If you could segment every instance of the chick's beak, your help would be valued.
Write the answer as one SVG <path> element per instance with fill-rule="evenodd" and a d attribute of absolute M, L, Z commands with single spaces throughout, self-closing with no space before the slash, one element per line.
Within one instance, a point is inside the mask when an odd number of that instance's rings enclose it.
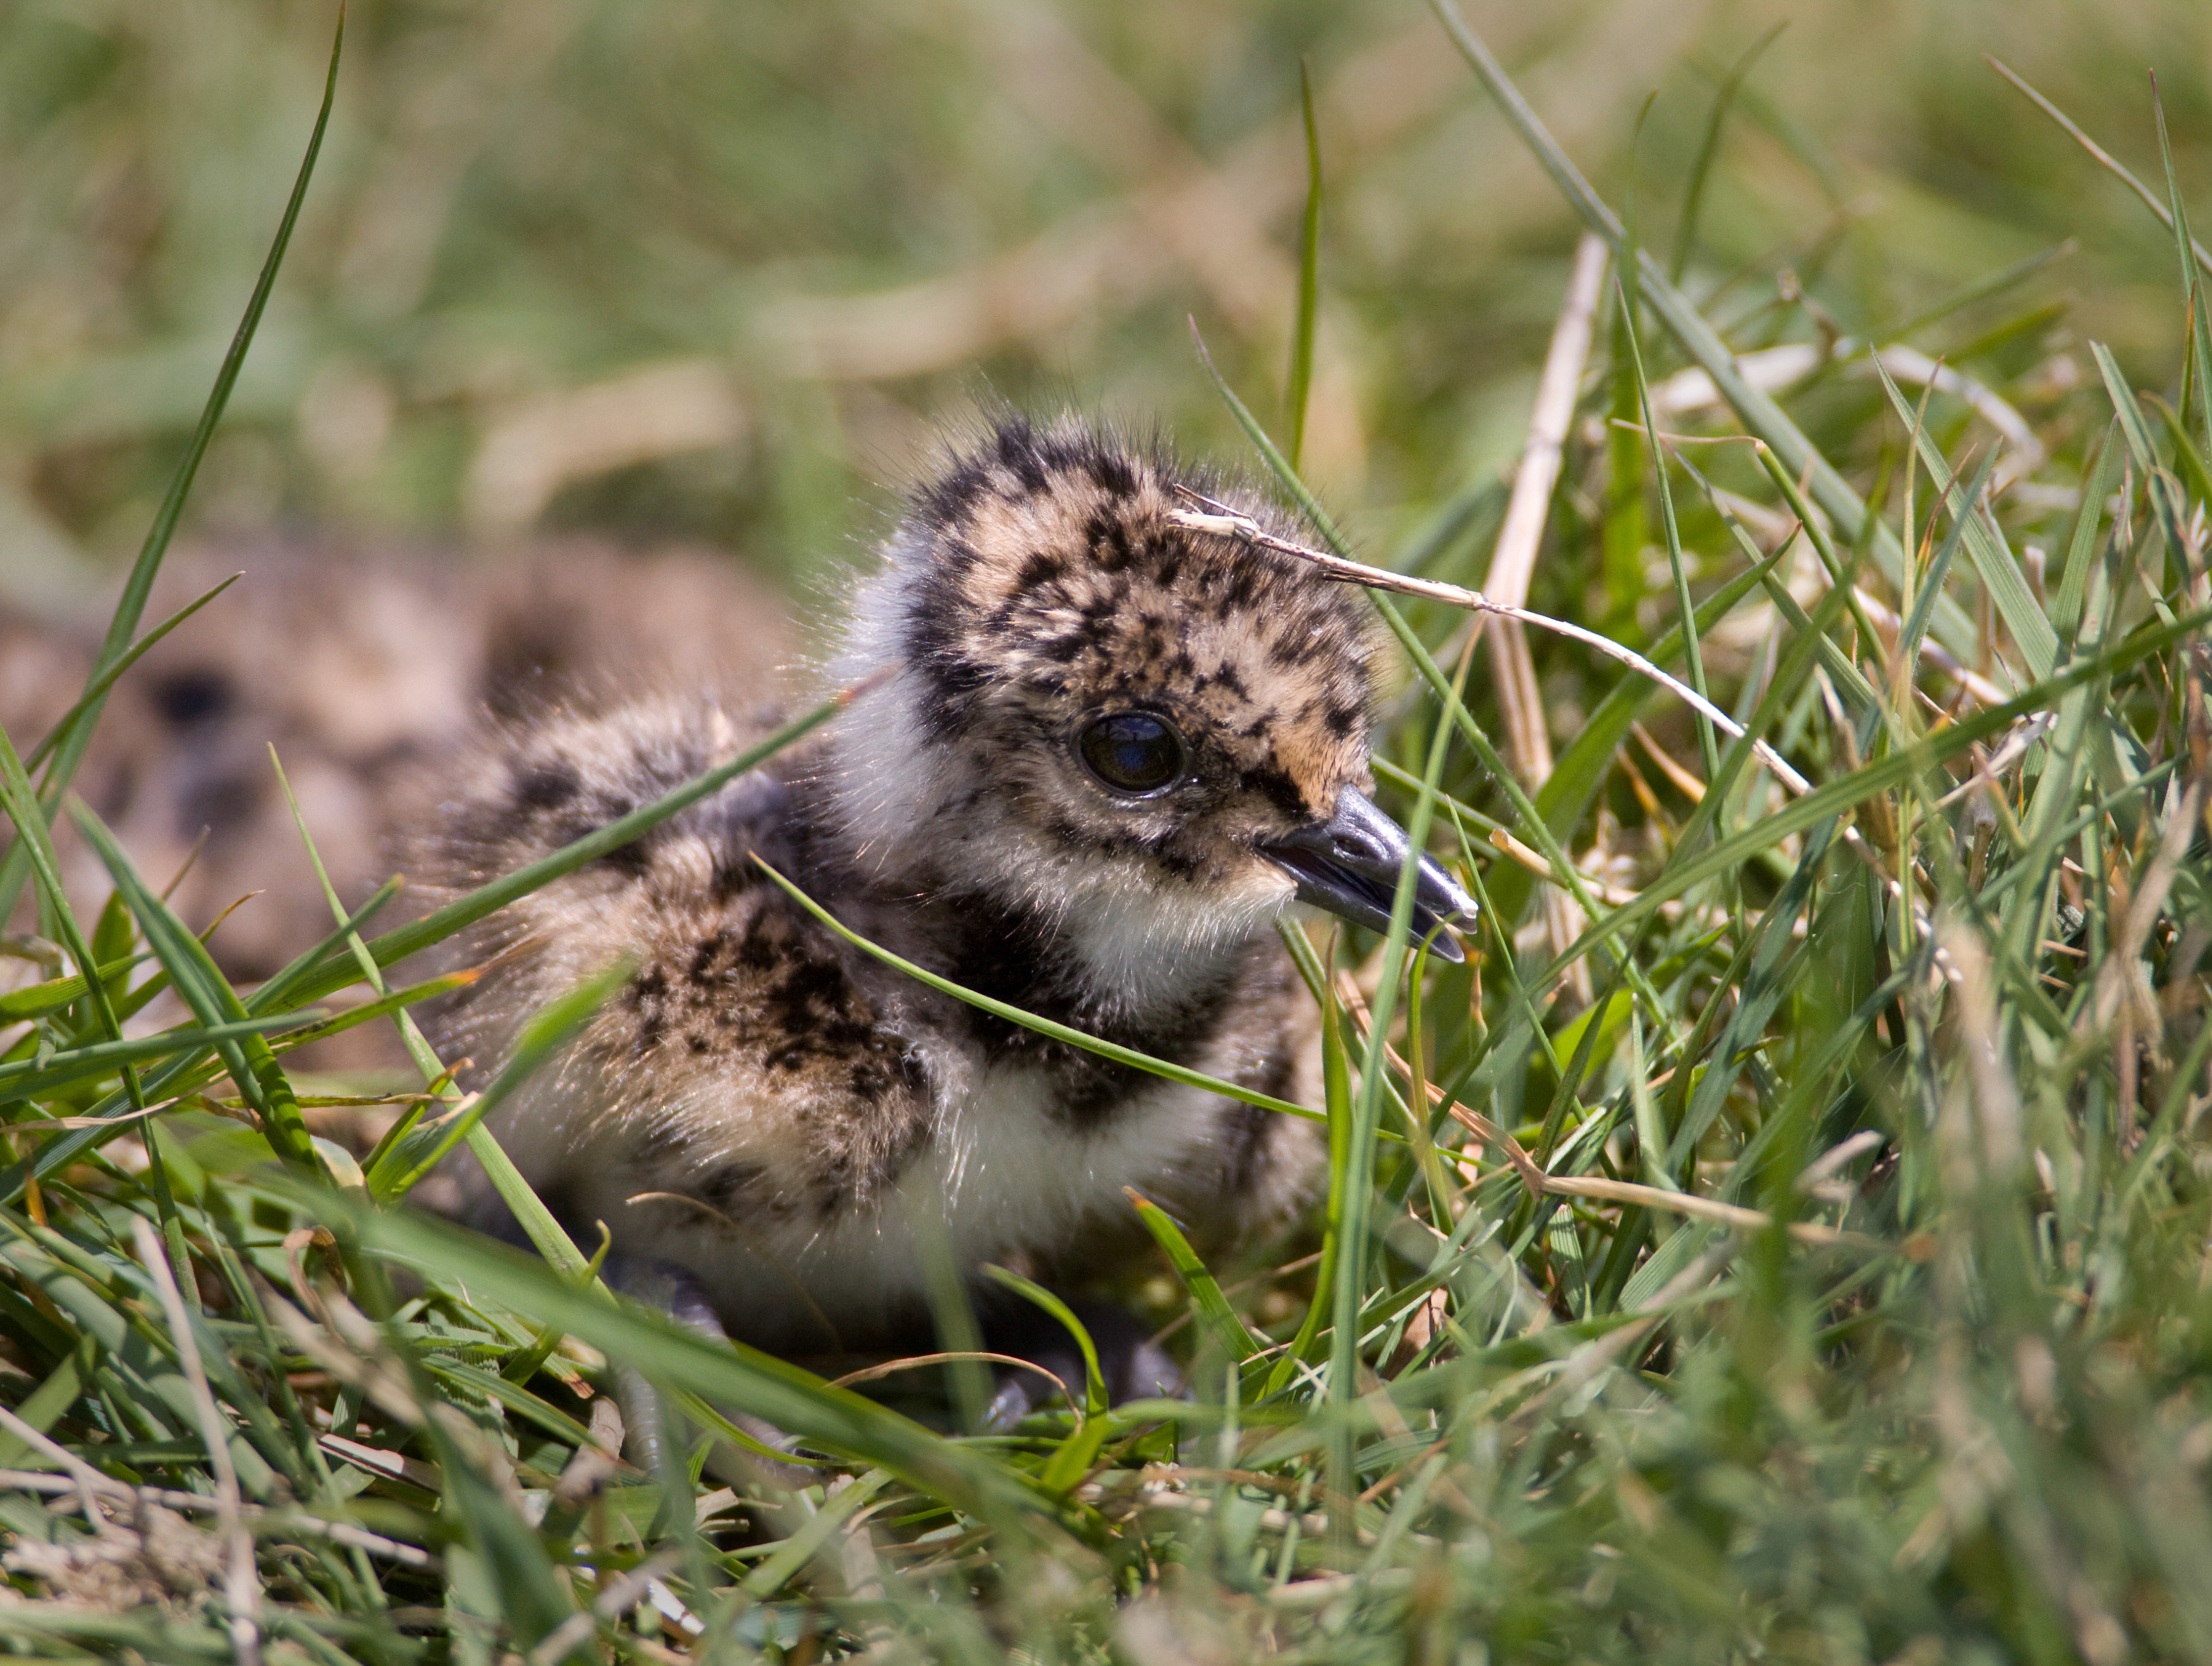
<path fill-rule="evenodd" d="M 1386 931 L 1410 842 L 1407 832 L 1356 788 L 1345 788 L 1330 818 L 1255 848 L 1296 881 L 1297 899 L 1375 931 Z M 1456 964 L 1465 958 L 1452 933 L 1437 930 L 1448 921 L 1472 922 L 1478 907 L 1438 862 L 1423 854 L 1414 869 L 1411 930 L 1415 941 L 1433 937 L 1431 952 Z"/>

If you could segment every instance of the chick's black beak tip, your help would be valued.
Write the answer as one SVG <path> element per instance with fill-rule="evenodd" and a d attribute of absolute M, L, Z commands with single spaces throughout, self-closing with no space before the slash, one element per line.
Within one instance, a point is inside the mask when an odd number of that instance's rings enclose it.
<path fill-rule="evenodd" d="M 1437 958 L 1455 964 L 1464 964 L 1466 954 L 1450 923 L 1446 921 L 1427 939 L 1429 952 Z"/>
<path fill-rule="evenodd" d="M 1388 930 L 1397 887 L 1412 843 L 1405 830 L 1355 788 L 1345 788 L 1331 818 L 1257 847 L 1296 882 L 1297 899 L 1375 931 Z M 1465 952 L 1449 927 L 1473 922 L 1477 906 L 1439 862 L 1423 854 L 1416 863 L 1411 927 L 1415 940 L 1429 939 L 1431 952 L 1454 963 L 1464 962 Z"/>

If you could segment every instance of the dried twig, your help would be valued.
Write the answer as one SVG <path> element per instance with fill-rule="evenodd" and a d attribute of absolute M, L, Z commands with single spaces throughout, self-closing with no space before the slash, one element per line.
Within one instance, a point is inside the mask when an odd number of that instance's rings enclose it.
<path fill-rule="evenodd" d="M 1604 240 L 1586 232 L 1577 246 L 1570 283 L 1550 343 L 1511 498 L 1484 582 L 1486 593 L 1509 606 L 1525 604 L 1587 361 L 1609 257 Z M 1501 617 L 1492 637 L 1492 666 L 1511 758 L 1531 792 L 1548 778 L 1553 766 L 1542 702 L 1524 631 L 1517 620 Z M 1578 937 L 1585 921 L 1572 897 L 1547 888 L 1540 901 L 1553 954 L 1562 954 Z M 1588 969 L 1577 961 L 1571 974 L 1577 999 L 1589 1000 Z M 1478 613 L 1472 631 L 1479 637 L 1486 616 Z"/>
<path fill-rule="evenodd" d="M 1605 242 L 1587 233 L 1577 246 L 1569 287 L 1551 339 L 1511 498 L 1484 582 L 1485 594 L 1511 607 L 1525 605 L 1589 352 L 1608 259 Z M 1492 640 L 1493 671 L 1511 756 L 1532 789 L 1551 772 L 1552 762 L 1540 698 L 1525 638 L 1517 621 L 1502 621 Z"/>
<path fill-rule="evenodd" d="M 988 1362 L 1030 1371 L 1052 1383 L 1066 1398 L 1079 1430 L 1085 1418 L 1083 1397 L 1073 1393 L 1062 1377 L 1037 1363 L 1010 1354 L 986 1350 L 955 1350 L 901 1357 L 849 1372 L 828 1383 L 829 1389 L 848 1388 L 910 1370 L 956 1362 Z"/>

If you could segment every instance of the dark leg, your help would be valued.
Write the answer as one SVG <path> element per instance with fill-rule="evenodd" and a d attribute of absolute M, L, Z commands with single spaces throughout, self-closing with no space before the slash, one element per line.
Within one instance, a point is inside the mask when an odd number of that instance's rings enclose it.
<path fill-rule="evenodd" d="M 600 1269 L 607 1288 L 660 1310 L 687 1329 L 717 1341 L 727 1341 L 728 1333 L 696 1274 L 675 1262 L 611 1253 Z M 658 1475 L 664 1459 L 674 1462 L 684 1456 L 681 1443 L 672 1443 L 661 1398 L 641 1373 L 627 1362 L 613 1361 L 617 1399 L 625 1423 L 624 1455 L 639 1468 Z M 708 1462 L 730 1481 L 760 1481 L 785 1488 L 805 1484 L 811 1473 L 800 1465 L 776 1463 L 722 1444 Z M 486 1190 L 470 1213 L 470 1225 L 525 1250 L 533 1248 L 519 1222 L 496 1195 Z M 793 1438 L 761 1420 L 739 1413 L 726 1413 L 732 1423 L 770 1449 L 789 1452 L 797 1444 Z M 599 1232 L 571 1216 L 556 1196 L 549 1205 L 575 1242 L 597 1242 Z"/>
<path fill-rule="evenodd" d="M 601 1274 L 610 1288 L 665 1312 L 680 1325 L 715 1341 L 727 1341 L 726 1330 L 696 1276 L 686 1268 L 663 1261 L 610 1255 Z M 670 1440 L 667 1414 L 658 1392 L 632 1365 L 614 1362 L 617 1389 L 626 1425 L 626 1455 L 641 1468 L 658 1474 L 663 1462 L 676 1462 L 684 1456 L 681 1444 Z M 721 1444 L 708 1462 L 727 1480 L 763 1481 L 781 1488 L 805 1484 L 811 1474 L 803 1464 L 775 1462 Z M 796 1448 L 795 1438 L 763 1420 L 744 1413 L 725 1411 L 732 1422 L 763 1445 L 786 1453 Z"/>
<path fill-rule="evenodd" d="M 1109 1402 L 1182 1395 L 1186 1389 L 1178 1367 L 1129 1312 L 1111 1304 L 1072 1301 L 1068 1304 L 1091 1339 Z M 984 1316 L 985 1346 L 992 1351 L 1028 1360 L 1056 1377 L 1079 1402 L 1085 1393 L 1085 1369 L 1083 1354 L 1073 1335 L 1056 1318 L 1030 1303 L 1018 1300 L 993 1307 Z M 1051 1383 L 1034 1372 L 1003 1366 L 996 1392 L 984 1418 L 984 1432 L 997 1432 L 1011 1428 L 1054 1396 Z"/>

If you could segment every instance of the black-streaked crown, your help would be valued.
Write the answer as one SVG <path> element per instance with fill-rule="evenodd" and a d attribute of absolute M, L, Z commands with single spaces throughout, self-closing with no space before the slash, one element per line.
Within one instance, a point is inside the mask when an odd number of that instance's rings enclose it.
<path fill-rule="evenodd" d="M 898 657 L 911 731 L 867 747 L 878 781 L 848 772 L 847 792 L 922 819 L 951 820 L 1029 891 L 1074 882 L 1087 859 L 1110 858 L 1152 879 L 1279 899 L 1285 884 L 1255 845 L 1328 816 L 1344 789 L 1366 779 L 1372 640 L 1363 600 L 1296 561 L 1178 526 L 1179 483 L 1227 501 L 1288 537 L 1288 518 L 1256 494 L 1070 419 L 1042 428 L 1012 419 L 917 493 L 878 585 L 862 600 L 861 657 Z M 928 762 L 892 756 L 890 747 L 912 748 Z"/>

